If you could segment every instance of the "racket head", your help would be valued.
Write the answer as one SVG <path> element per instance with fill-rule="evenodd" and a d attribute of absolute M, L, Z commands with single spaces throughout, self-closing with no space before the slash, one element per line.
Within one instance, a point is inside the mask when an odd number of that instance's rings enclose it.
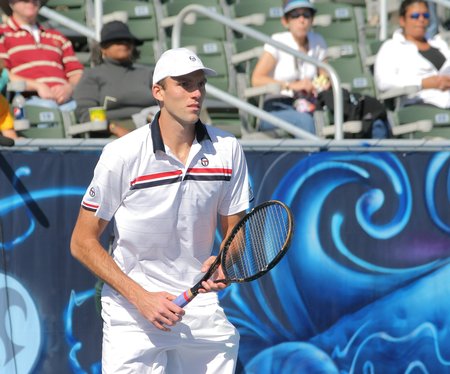
<path fill-rule="evenodd" d="M 226 240 L 223 247 L 221 255 L 221 266 L 227 282 L 247 282 L 259 278 L 275 266 L 282 258 L 288 250 L 292 237 L 294 229 L 294 225 L 293 214 L 287 205 L 280 201 L 276 200 L 270 200 L 259 205 L 253 209 L 238 222 Z"/>

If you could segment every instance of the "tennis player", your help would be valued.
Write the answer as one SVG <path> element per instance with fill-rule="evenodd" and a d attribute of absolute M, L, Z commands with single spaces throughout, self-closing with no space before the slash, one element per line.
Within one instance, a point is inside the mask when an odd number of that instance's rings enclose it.
<path fill-rule="evenodd" d="M 211 255 L 216 229 L 219 224 L 224 237 L 248 210 L 250 196 L 246 162 L 240 145 L 232 135 L 201 122 L 199 116 L 205 94 L 206 77 L 216 75 L 215 71 L 206 67 L 196 55 L 185 48 L 167 50 L 159 59 L 154 70 L 152 92 L 161 107 L 152 123 L 106 145 L 95 169 L 93 178 L 83 198 L 78 219 L 73 232 L 71 244 L 71 253 L 97 276 L 105 281 L 102 293 L 103 340 L 102 373 L 232 373 L 235 368 L 239 338 L 237 330 L 227 319 L 218 303 L 217 292 L 227 286 L 222 283 L 204 282 L 202 293 L 183 309 L 171 301 L 198 281 L 214 259 Z M 115 238 L 111 257 L 102 246 L 98 238 L 113 217 Z"/>

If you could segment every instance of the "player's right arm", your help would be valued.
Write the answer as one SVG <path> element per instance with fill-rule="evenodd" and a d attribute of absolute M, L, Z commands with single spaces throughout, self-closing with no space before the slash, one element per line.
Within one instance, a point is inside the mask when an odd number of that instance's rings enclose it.
<path fill-rule="evenodd" d="M 98 277 L 108 284 L 123 296 L 138 309 L 141 314 L 145 317 L 156 327 L 161 330 L 165 331 L 169 330 L 167 326 L 172 326 L 179 321 L 185 311 L 170 301 L 176 297 L 166 292 L 148 292 L 142 287 L 123 272 L 107 252 L 100 242 L 100 236 L 107 226 L 108 221 L 96 217 L 94 213 L 85 209 L 81 208 L 71 239 L 71 254 Z"/>

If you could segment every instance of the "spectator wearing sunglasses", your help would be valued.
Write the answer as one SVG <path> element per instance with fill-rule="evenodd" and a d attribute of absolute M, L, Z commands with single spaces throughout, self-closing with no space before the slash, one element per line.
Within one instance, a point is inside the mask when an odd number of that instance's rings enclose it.
<path fill-rule="evenodd" d="M 269 95 L 265 98 L 264 109 L 274 115 L 310 133 L 316 133 L 312 113 L 314 109 L 314 100 L 316 93 L 316 88 L 313 82 L 320 74 L 316 66 L 301 60 L 290 54 L 280 50 L 269 44 L 265 44 L 263 53 L 260 57 L 252 74 L 252 86 L 262 86 L 273 83 L 278 83 L 282 89 L 280 95 Z M 281 22 L 287 31 L 273 34 L 272 39 L 286 45 L 320 61 L 324 61 L 326 56 L 326 43 L 322 36 L 310 30 L 316 10 L 313 4 L 307 0 L 284 0 L 283 5 L 283 14 Z M 272 132 L 277 128 L 265 121 L 260 122 L 260 131 Z"/>
<path fill-rule="evenodd" d="M 396 88 L 402 88 L 408 86 L 418 86 L 418 92 L 402 99 L 401 105 L 409 105 L 421 103 L 427 104 L 442 108 L 450 108 L 450 50 L 446 42 L 437 35 L 430 39 L 426 35 L 430 20 L 430 15 L 427 1 L 405 0 L 400 4 L 399 15 L 399 21 L 400 29 L 395 31 L 392 38 L 384 42 L 377 55 L 374 69 L 376 84 L 380 92 Z"/>

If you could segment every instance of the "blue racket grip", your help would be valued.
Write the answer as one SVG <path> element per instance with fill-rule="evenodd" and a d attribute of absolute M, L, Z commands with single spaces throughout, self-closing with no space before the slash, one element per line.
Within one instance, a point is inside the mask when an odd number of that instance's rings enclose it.
<path fill-rule="evenodd" d="M 182 308 L 188 304 L 195 296 L 191 291 L 192 290 L 187 290 L 181 294 L 174 300 L 173 301 L 175 304 Z"/>

